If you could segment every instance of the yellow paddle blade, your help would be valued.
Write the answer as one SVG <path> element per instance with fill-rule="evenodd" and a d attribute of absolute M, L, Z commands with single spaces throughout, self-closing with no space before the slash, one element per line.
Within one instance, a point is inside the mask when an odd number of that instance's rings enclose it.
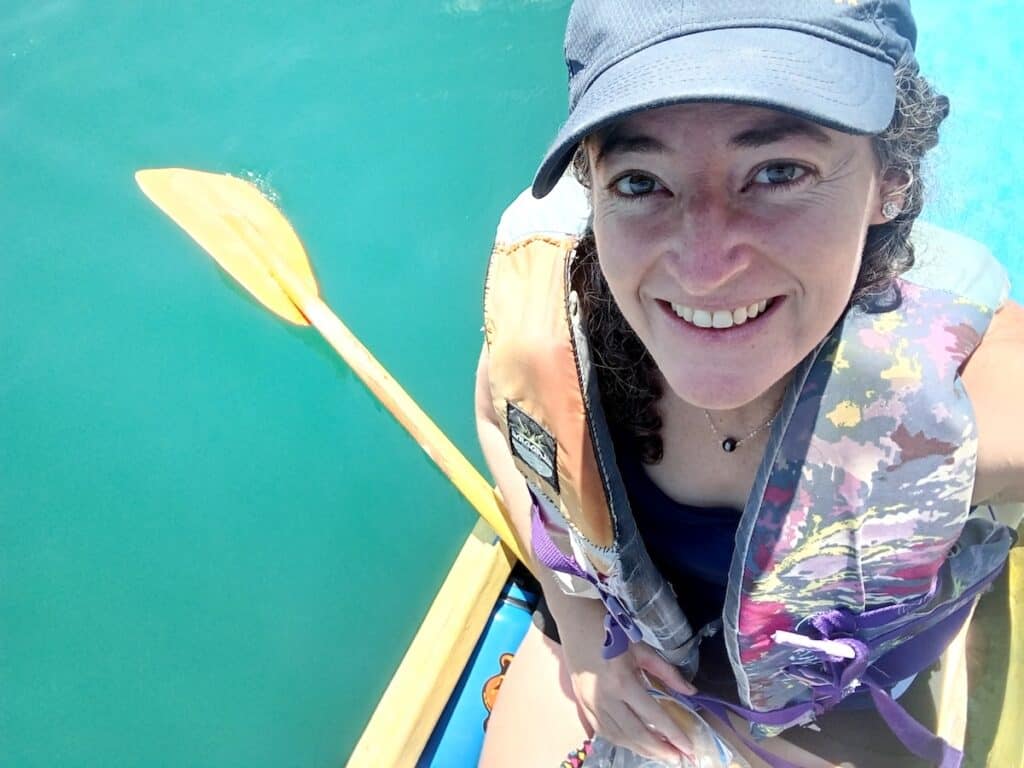
<path fill-rule="evenodd" d="M 268 308 L 294 324 L 313 325 L 471 503 L 518 558 L 523 556 L 491 486 L 320 298 L 312 271 L 299 239 L 283 215 L 252 184 L 230 176 L 180 168 L 141 170 L 135 176 L 144 193 L 207 251 L 233 277 Z"/>
<path fill-rule="evenodd" d="M 282 288 L 277 277 L 284 270 L 314 295 L 318 292 L 311 266 L 300 241 L 290 224 L 276 207 L 251 183 L 231 176 L 181 168 L 139 170 L 134 176 L 142 191 L 217 261 L 220 266 L 265 306 L 279 316 L 295 324 L 309 325 L 308 321 Z"/>

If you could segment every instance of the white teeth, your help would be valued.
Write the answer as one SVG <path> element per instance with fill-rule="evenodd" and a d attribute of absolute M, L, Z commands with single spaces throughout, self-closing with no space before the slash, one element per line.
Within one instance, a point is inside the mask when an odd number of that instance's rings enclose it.
<path fill-rule="evenodd" d="M 766 310 L 769 300 L 764 299 L 746 306 L 742 306 L 732 310 L 712 310 L 695 309 L 691 307 L 679 304 L 670 304 L 675 314 L 687 322 L 702 328 L 726 329 L 736 325 L 741 325 L 755 318 Z"/>
<path fill-rule="evenodd" d="M 727 328 L 733 326 L 733 316 L 730 311 L 718 310 L 713 313 L 712 318 L 712 326 L 715 328 Z"/>

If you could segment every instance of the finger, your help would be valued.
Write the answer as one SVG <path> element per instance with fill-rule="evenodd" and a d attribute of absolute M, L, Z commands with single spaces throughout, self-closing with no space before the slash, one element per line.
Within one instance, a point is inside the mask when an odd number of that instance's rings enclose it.
<path fill-rule="evenodd" d="M 678 668 L 660 656 L 654 649 L 647 647 L 642 647 L 638 645 L 636 654 L 637 666 L 642 670 L 656 677 L 672 689 L 690 695 L 696 693 L 696 688 L 682 676 Z"/>
<path fill-rule="evenodd" d="M 678 753 L 692 758 L 694 751 L 692 740 L 683 729 L 665 710 L 655 699 L 645 692 L 643 696 L 632 699 L 626 702 L 633 712 L 634 716 L 643 722 L 652 731 L 670 744 Z"/>
<path fill-rule="evenodd" d="M 614 728 L 605 733 L 605 737 L 614 743 L 621 745 L 640 755 L 672 765 L 680 765 L 682 756 L 692 754 L 692 748 L 680 750 L 663 736 L 657 723 L 647 721 L 638 716 L 635 709 L 625 702 L 619 702 L 618 706 L 603 713 L 606 721 L 614 724 Z M 643 696 L 649 697 L 644 691 Z"/>
<path fill-rule="evenodd" d="M 577 706 L 577 712 L 590 736 L 599 728 L 599 720 L 597 714 L 597 707 L 592 704 L 593 698 L 587 695 L 592 687 L 592 681 L 583 676 L 572 675 L 570 679 L 572 694 Z"/>
<path fill-rule="evenodd" d="M 596 731 L 600 730 L 600 725 L 598 717 L 596 713 L 588 707 L 583 704 L 577 699 L 577 711 L 584 725 L 588 735 L 592 736 Z"/>
<path fill-rule="evenodd" d="M 630 724 L 635 718 L 627 707 L 623 705 L 615 708 L 608 708 L 601 711 L 599 719 L 600 723 L 596 730 L 595 734 L 618 746 L 637 751 L 638 747 L 637 736 L 641 734 L 637 729 L 637 723 Z M 621 722 L 626 722 L 625 728 Z"/>

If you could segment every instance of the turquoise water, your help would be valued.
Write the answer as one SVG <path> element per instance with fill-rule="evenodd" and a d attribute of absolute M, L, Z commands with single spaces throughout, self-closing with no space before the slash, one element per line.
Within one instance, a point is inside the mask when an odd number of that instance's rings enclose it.
<path fill-rule="evenodd" d="M 480 341 L 480 287 L 494 224 L 505 202 L 524 186 L 564 110 L 561 38 L 567 2 L 492 0 L 418 2 L 180 3 L 175 5 L 13 1 L 0 10 L 0 141 L 4 148 L 0 206 L 5 248 L 0 260 L 0 707 L 0 764 L 22 766 L 326 766 L 342 764 L 473 520 L 473 512 L 312 331 L 288 327 L 254 304 L 136 190 L 131 174 L 138 168 L 179 165 L 253 175 L 273 189 L 311 255 L 325 298 L 473 460 L 479 462 L 471 416 L 472 374 Z M 1017 94 L 1023 13 L 1007 1 L 962 18 L 962 4 L 936 0 L 921 11 L 923 66 L 955 102 L 934 174 L 939 192 L 926 217 L 985 241 L 1019 275 L 1015 296 L 1024 300 L 1024 262 L 1013 238 L 1022 207 L 1024 155 L 1016 136 L 1024 111 Z"/>

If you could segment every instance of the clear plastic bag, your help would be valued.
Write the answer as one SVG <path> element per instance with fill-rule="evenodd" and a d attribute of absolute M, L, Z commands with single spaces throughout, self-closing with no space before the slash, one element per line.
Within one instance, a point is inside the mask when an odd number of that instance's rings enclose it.
<path fill-rule="evenodd" d="M 591 750 L 584 762 L 585 768 L 663 768 L 664 763 L 652 759 L 641 757 L 629 750 L 617 746 L 599 736 L 595 736 L 591 744 Z"/>
<path fill-rule="evenodd" d="M 714 731 L 698 713 L 682 701 L 671 699 L 679 708 L 675 718 L 689 737 L 694 748 L 694 753 L 690 758 L 684 757 L 681 764 L 675 768 L 751 768 L 746 760 L 734 752 Z M 638 755 L 627 749 L 615 745 L 597 735 L 592 742 L 592 750 L 585 762 L 586 768 L 670 768 L 670 764 Z M 651 691 L 657 698 L 670 698 L 659 692 Z"/>

